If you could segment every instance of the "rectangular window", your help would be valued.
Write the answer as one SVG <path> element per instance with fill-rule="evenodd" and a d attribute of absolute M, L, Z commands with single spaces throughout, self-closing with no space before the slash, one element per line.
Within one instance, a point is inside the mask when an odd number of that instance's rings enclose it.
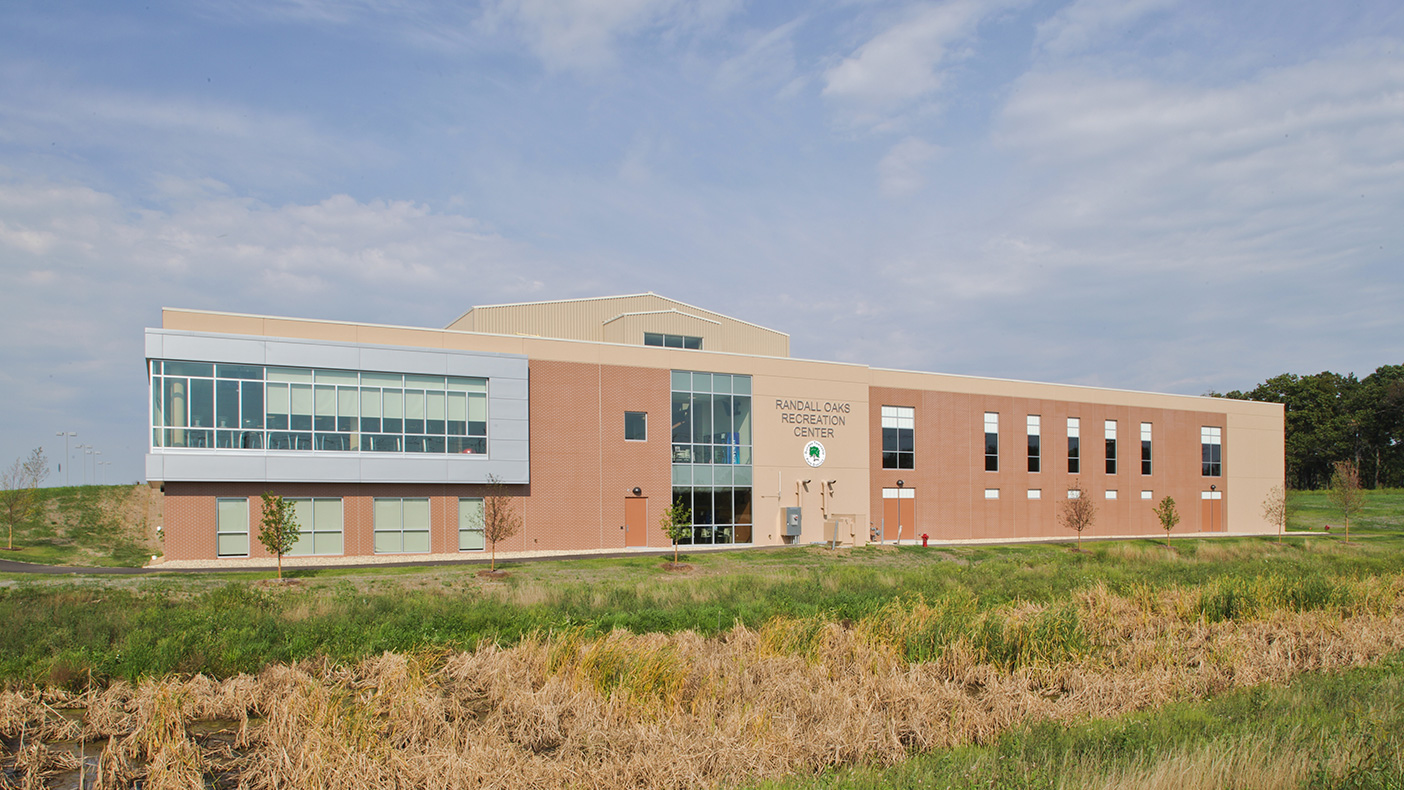
<path fill-rule="evenodd" d="M 1041 419 L 1039 415 L 1027 415 L 1027 424 L 1028 464 L 1028 471 L 1032 473 L 1039 472 L 1041 459 L 1040 441 Z"/>
<path fill-rule="evenodd" d="M 484 526 L 484 500 L 480 498 L 459 498 L 459 551 L 480 551 L 485 549 Z"/>
<path fill-rule="evenodd" d="M 1067 418 L 1068 453 L 1068 473 L 1077 475 L 1080 471 L 1080 418 Z"/>
<path fill-rule="evenodd" d="M 1000 489 L 996 488 L 986 488 L 984 494 L 984 498 L 987 500 L 995 500 L 999 499 Z"/>
<path fill-rule="evenodd" d="M 248 499 L 217 499 L 217 557 L 243 557 L 249 555 L 249 518 Z"/>
<path fill-rule="evenodd" d="M 1117 490 L 1107 490 L 1105 493 L 1105 498 L 1108 500 L 1115 500 L 1118 498 L 1118 494 Z"/>
<path fill-rule="evenodd" d="M 1141 473 L 1144 475 L 1152 475 L 1152 424 L 1144 421 L 1141 425 Z"/>
<path fill-rule="evenodd" d="M 647 412 L 629 412 L 625 411 L 624 416 L 624 437 L 626 441 L 647 441 Z"/>
<path fill-rule="evenodd" d="M 1222 435 L 1220 427 L 1213 427 L 1205 426 L 1201 428 L 1202 476 L 1217 477 L 1221 475 L 1221 449 Z"/>
<path fill-rule="evenodd" d="M 702 341 L 700 337 L 671 334 L 644 332 L 644 346 L 654 346 L 700 350 L 702 346 Z"/>
<path fill-rule="evenodd" d="M 693 533 L 681 542 L 692 544 L 745 544 L 753 542 L 752 486 L 752 430 L 751 376 L 733 374 L 671 370 L 671 438 L 671 469 L 673 501 L 691 508 Z"/>
<path fill-rule="evenodd" d="M 985 463 L 985 471 L 998 471 L 998 413 L 985 412 L 984 417 Z"/>
<path fill-rule="evenodd" d="M 287 498 L 293 506 L 294 520 L 299 525 L 299 536 L 288 555 L 340 555 L 344 553 L 342 500 L 338 498 Z"/>
<path fill-rule="evenodd" d="M 1069 489 L 1067 492 L 1067 499 L 1080 499 L 1081 491 L 1077 489 Z"/>
<path fill-rule="evenodd" d="M 887 469 L 914 469 L 914 407 L 881 406 L 882 447 L 882 468 Z"/>
<path fill-rule="evenodd" d="M 1030 500 L 1041 500 L 1041 489 L 1027 489 L 1027 498 Z"/>
<path fill-rule="evenodd" d="M 1105 427 L 1106 453 L 1106 474 L 1116 474 L 1117 470 L 1117 422 L 1114 420 L 1105 420 Z"/>
<path fill-rule="evenodd" d="M 430 545 L 430 508 L 428 498 L 375 498 L 373 507 L 374 529 L 374 548 L 376 553 L 428 553 Z"/>
<path fill-rule="evenodd" d="M 1143 500 L 1153 500 L 1153 492 L 1150 490 L 1142 490 L 1140 493 L 1140 498 Z"/>

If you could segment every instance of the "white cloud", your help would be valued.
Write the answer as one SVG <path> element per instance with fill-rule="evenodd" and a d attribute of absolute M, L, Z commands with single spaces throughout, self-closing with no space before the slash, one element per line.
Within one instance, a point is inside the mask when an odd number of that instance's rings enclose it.
<path fill-rule="evenodd" d="M 894 145 L 877 165 L 880 181 L 880 187 L 883 193 L 891 197 L 904 197 L 919 191 L 926 183 L 925 167 L 942 153 L 942 149 L 915 137 L 908 137 Z"/>
<path fill-rule="evenodd" d="M 1178 0 L 1075 0 L 1038 26 L 1037 45 L 1049 54 L 1060 55 L 1075 54 L 1094 46 L 1099 42 L 1150 15 L 1174 6 Z"/>
<path fill-rule="evenodd" d="M 825 73 L 823 95 L 843 107 L 853 122 L 861 125 L 876 124 L 941 90 L 945 83 L 944 68 L 968 54 L 960 45 L 972 36 L 981 21 L 1011 4 L 1000 0 L 950 0 L 949 2 L 916 4 L 905 10 L 900 19 L 869 39 L 850 55 Z"/>

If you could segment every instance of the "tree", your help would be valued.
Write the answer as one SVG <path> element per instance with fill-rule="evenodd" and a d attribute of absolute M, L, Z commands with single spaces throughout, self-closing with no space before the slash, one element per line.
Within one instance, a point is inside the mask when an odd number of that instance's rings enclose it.
<path fill-rule="evenodd" d="M 1181 521 L 1173 497 L 1166 495 L 1155 507 L 1154 512 L 1162 527 L 1167 533 L 1167 548 L 1171 547 L 1169 541 L 1171 531 Z"/>
<path fill-rule="evenodd" d="M 1278 528 L 1279 534 L 1279 543 L 1281 543 L 1288 513 L 1286 493 L 1281 486 L 1274 486 L 1268 493 L 1262 505 L 1262 512 L 1264 520 Z"/>
<path fill-rule="evenodd" d="M 1078 532 L 1077 547 L 1081 552 L 1081 534 L 1094 523 L 1096 514 L 1096 506 L 1087 492 L 1075 480 L 1072 487 L 1068 491 L 1068 499 L 1061 503 L 1058 517 L 1060 525 Z"/>
<path fill-rule="evenodd" d="M 495 550 L 497 542 L 514 536 L 520 531 L 522 524 L 521 515 L 507 486 L 495 475 L 489 475 L 488 491 L 485 497 L 482 517 L 484 537 L 491 545 L 490 572 L 495 573 Z"/>
<path fill-rule="evenodd" d="M 675 501 L 671 506 L 665 509 L 660 520 L 660 526 L 664 532 L 672 541 L 675 552 L 674 565 L 678 565 L 678 542 L 691 534 L 692 527 L 691 522 L 692 518 L 689 507 L 681 501 Z"/>
<path fill-rule="evenodd" d="M 6 520 L 8 530 L 7 550 L 13 550 L 13 532 L 15 527 L 26 522 L 34 516 L 39 506 L 38 488 L 48 475 L 49 463 L 43 449 L 39 447 L 34 449 L 28 458 L 23 460 L 17 459 L 13 465 L 0 474 L 0 513 Z"/>
<path fill-rule="evenodd" d="M 281 557 L 292 549 L 300 535 L 299 527 L 294 518 L 293 503 L 271 492 L 262 493 L 262 515 L 259 541 L 269 552 L 276 555 L 278 563 L 278 578 L 281 582 Z"/>
<path fill-rule="evenodd" d="M 1349 526 L 1351 516 L 1359 513 L 1364 507 L 1364 492 L 1361 487 L 1358 467 L 1353 461 L 1343 460 L 1334 463 L 1327 494 L 1330 500 L 1343 515 L 1345 523 L 1345 541 L 1349 543 Z"/>

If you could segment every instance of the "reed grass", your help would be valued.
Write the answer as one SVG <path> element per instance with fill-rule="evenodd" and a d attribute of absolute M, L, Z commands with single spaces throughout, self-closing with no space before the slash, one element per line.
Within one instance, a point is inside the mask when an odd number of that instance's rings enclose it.
<path fill-rule="evenodd" d="M 213 758 L 188 734 L 191 722 L 214 717 L 245 721 L 247 750 L 237 769 L 249 788 L 484 787 L 727 787 L 785 775 L 809 775 L 856 764 L 890 765 L 931 750 L 996 745 L 1022 728 L 1109 719 L 1160 706 L 1378 662 L 1404 649 L 1404 572 L 1376 578 L 1340 579 L 1310 607 L 1295 606 L 1287 580 L 1266 579 L 1233 593 L 1254 603 L 1221 618 L 1206 617 L 1203 600 L 1221 593 L 1196 587 L 1140 588 L 1125 596 L 1100 583 L 1057 605 L 1016 601 L 983 608 L 970 596 L 893 601 L 856 619 L 780 615 L 753 629 L 738 622 L 720 634 L 597 632 L 583 625 L 535 633 L 507 647 L 486 642 L 471 650 L 431 649 L 338 662 L 321 657 L 218 680 L 203 676 L 118 681 L 96 694 L 30 688 L 0 692 L 0 735 L 13 738 L 16 728 L 42 731 L 58 706 L 86 707 L 83 728 L 93 738 L 114 738 L 124 769 L 150 787 L 192 786 L 210 775 Z M 1119 753 L 1147 756 L 1119 764 L 1110 786 L 1202 774 L 1204 783 L 1248 768 L 1203 744 L 1149 753 L 1134 728 L 1116 735 Z M 1350 759 L 1353 741 L 1319 768 L 1332 778 L 1373 763 Z M 1299 770 L 1298 752 L 1284 751 L 1284 762 L 1261 770 Z"/>

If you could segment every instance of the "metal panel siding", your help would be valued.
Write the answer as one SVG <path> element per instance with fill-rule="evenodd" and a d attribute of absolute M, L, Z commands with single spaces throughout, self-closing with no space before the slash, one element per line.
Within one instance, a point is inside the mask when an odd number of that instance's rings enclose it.
<path fill-rule="evenodd" d="M 695 325 L 707 321 L 716 322 L 712 331 L 701 335 L 712 342 L 703 345 L 710 350 L 771 356 L 789 356 L 789 338 L 785 334 L 653 294 L 536 303 L 477 307 L 448 327 L 452 330 L 521 335 L 638 345 L 642 343 L 642 326 L 652 331 L 697 335 Z M 650 316 L 628 316 L 621 320 L 638 319 L 641 323 L 617 330 L 606 323 L 630 313 L 656 313 Z"/>

